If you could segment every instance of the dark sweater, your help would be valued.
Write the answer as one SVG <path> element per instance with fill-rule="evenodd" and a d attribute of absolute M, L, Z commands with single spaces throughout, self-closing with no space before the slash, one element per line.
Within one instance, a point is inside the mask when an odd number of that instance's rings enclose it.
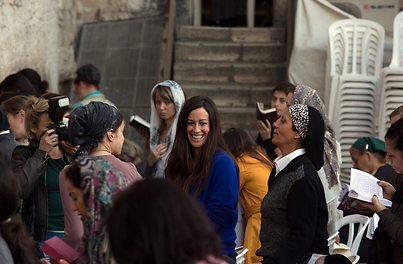
<path fill-rule="evenodd" d="M 391 165 L 387 164 L 386 165 L 379 167 L 374 176 L 380 180 L 386 181 L 387 182 L 392 183 L 392 169 L 393 169 Z"/>
<path fill-rule="evenodd" d="M 297 263 L 308 253 L 328 254 L 327 237 L 328 239 L 327 226 L 328 213 L 323 188 L 315 168 L 312 163 L 305 154 L 293 159 L 276 177 L 273 169 L 268 183 L 269 190 L 262 202 L 261 209 L 261 223 L 260 238 L 262 246 L 256 253 L 264 258 L 263 264 L 273 263 L 282 264 L 293 264 Z"/>
<path fill-rule="evenodd" d="M 11 157 L 14 150 L 18 145 L 17 141 L 15 139 L 15 134 L 10 132 L 10 133 L 0 135 L 0 147 L 1 145 L 0 152 L 0 157 L 4 159 L 9 166 L 11 167 Z"/>

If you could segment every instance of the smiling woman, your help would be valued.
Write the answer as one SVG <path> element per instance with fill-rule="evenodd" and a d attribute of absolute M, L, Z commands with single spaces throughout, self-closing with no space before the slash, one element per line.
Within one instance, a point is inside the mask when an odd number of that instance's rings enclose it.
<path fill-rule="evenodd" d="M 233 157 L 227 147 L 222 137 L 220 120 L 217 109 L 213 101 L 206 97 L 197 96 L 186 101 L 179 116 L 176 136 L 168 162 L 166 171 L 167 177 L 198 200 L 204 207 L 216 230 L 221 237 L 222 245 L 221 254 L 226 254 L 234 260 L 236 256 L 235 249 L 235 226 L 237 222 L 237 210 L 239 187 L 239 181 L 238 170 Z"/>

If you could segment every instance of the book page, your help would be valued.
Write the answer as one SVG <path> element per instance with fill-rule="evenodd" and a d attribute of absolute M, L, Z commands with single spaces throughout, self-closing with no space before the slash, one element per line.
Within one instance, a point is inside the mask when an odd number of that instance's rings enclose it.
<path fill-rule="evenodd" d="M 350 190 L 352 190 L 359 194 L 371 197 L 376 194 L 378 198 L 383 198 L 383 193 L 382 189 L 377 183 L 378 179 L 372 175 L 363 171 L 351 168 L 350 183 Z"/>

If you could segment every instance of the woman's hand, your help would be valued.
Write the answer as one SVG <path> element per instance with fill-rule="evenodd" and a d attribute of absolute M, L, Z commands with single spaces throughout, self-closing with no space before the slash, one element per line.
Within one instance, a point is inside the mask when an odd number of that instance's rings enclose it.
<path fill-rule="evenodd" d="M 47 153 L 48 153 L 59 143 L 57 134 L 53 133 L 55 131 L 52 129 L 48 130 L 47 130 L 40 139 L 39 148 Z"/>
<path fill-rule="evenodd" d="M 45 259 L 47 258 L 41 258 L 40 261 L 41 264 L 52 264 L 50 262 Z"/>
<path fill-rule="evenodd" d="M 146 138 L 145 147 L 145 149 L 149 149 L 149 145 L 150 135 L 149 135 L 147 130 L 143 128 L 136 127 L 136 131 Z"/>
<path fill-rule="evenodd" d="M 162 143 L 153 148 L 150 153 L 147 159 L 147 162 L 149 166 L 153 166 L 156 162 L 166 155 L 168 148 L 167 144 L 163 143 Z"/>
<path fill-rule="evenodd" d="M 374 195 L 372 199 L 372 203 L 362 202 L 364 201 L 358 201 L 358 202 L 360 205 L 369 209 L 375 213 L 378 213 L 383 210 L 387 208 L 386 207 L 380 203 L 376 195 Z"/>
<path fill-rule="evenodd" d="M 262 138 L 262 140 L 266 140 L 271 138 L 271 127 L 270 122 L 266 119 L 264 124 L 261 120 L 258 120 L 257 123 L 257 127 Z"/>
<path fill-rule="evenodd" d="M 72 156 L 74 156 L 74 155 L 78 149 L 79 147 L 79 145 L 75 146 L 74 147 L 71 143 L 63 141 L 60 141 L 60 145 L 63 150 L 68 153 Z"/>
<path fill-rule="evenodd" d="M 393 196 L 393 195 L 396 191 L 394 187 L 389 183 L 384 181 L 380 181 L 379 180 L 378 185 L 382 187 L 383 191 L 383 197 L 386 199 L 391 200 Z"/>

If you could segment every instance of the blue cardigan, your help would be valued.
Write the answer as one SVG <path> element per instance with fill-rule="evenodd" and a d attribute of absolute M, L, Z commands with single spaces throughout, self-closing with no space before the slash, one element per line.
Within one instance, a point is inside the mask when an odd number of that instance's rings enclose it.
<path fill-rule="evenodd" d="M 237 208 L 239 196 L 239 174 L 238 169 L 232 158 L 220 148 L 214 153 L 213 162 L 208 178 L 205 189 L 196 199 L 203 205 L 206 210 L 209 217 L 212 222 L 214 227 L 221 239 L 222 245 L 221 253 L 222 255 L 226 254 L 235 261 L 236 256 L 235 247 L 235 242 L 236 238 L 235 227 L 237 223 L 238 212 Z M 198 185 L 196 185 L 193 192 L 197 189 Z"/>

